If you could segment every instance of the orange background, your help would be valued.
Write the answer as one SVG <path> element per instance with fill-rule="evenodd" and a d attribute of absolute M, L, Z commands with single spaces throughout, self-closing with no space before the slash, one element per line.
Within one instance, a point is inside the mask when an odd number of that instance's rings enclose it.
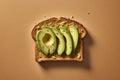
<path fill-rule="evenodd" d="M 120 1 L 118 0 L 48 0 L 1 0 L 0 3 L 0 80 L 120 80 Z M 74 15 L 74 19 L 80 22 L 84 25 L 88 32 L 88 35 L 85 40 L 84 57 L 84 61 L 80 63 L 74 62 L 47 62 L 39 64 L 34 60 L 34 53 L 35 55 L 34 48 L 34 42 L 31 37 L 31 31 L 35 24 L 36 24 L 40 21 L 54 16 L 57 17 L 64 16 L 69 18 Z"/>

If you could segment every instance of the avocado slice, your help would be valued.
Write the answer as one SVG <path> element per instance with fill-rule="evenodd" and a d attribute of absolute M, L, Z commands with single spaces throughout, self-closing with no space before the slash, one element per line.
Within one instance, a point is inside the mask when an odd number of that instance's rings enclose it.
<path fill-rule="evenodd" d="M 79 34 L 79 33 L 75 25 L 70 25 L 69 28 L 73 41 L 73 50 L 74 52 L 78 44 Z"/>
<path fill-rule="evenodd" d="M 58 39 L 58 46 L 57 51 L 58 55 L 62 55 L 62 54 L 65 50 L 65 39 L 62 33 L 57 29 L 53 27 L 52 28 L 52 29 Z"/>
<path fill-rule="evenodd" d="M 36 42 L 40 51 L 44 53 L 42 54 L 48 55 L 49 54 L 53 54 L 56 50 L 57 46 L 57 42 L 56 37 L 54 33 L 51 29 L 50 27 L 46 26 L 40 30 L 37 31 L 36 36 Z"/>
<path fill-rule="evenodd" d="M 72 52 L 73 44 L 71 35 L 69 31 L 68 29 L 67 31 L 67 28 L 63 26 L 61 26 L 59 27 L 61 32 L 64 36 L 66 40 L 66 55 L 70 55 Z"/>
<path fill-rule="evenodd" d="M 44 36 L 41 34 L 43 34 L 42 30 L 38 30 L 36 34 L 36 43 L 39 49 L 44 55 L 48 55 L 48 53 L 49 53 L 47 48 L 46 48 L 44 44 L 41 40 L 40 38 L 39 40 L 40 36 Z M 40 45 L 41 44 L 43 45 Z"/>

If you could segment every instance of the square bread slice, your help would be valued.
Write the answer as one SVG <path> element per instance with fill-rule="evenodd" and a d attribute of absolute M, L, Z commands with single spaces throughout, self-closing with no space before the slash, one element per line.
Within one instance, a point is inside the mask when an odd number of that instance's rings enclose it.
<path fill-rule="evenodd" d="M 37 62 L 46 61 L 77 61 L 81 62 L 83 59 L 83 40 L 87 33 L 84 27 L 83 26 L 83 25 L 76 21 L 66 18 L 63 17 L 57 18 L 54 17 L 43 21 L 39 23 L 32 29 L 32 33 L 31 34 L 33 39 L 35 43 L 35 59 Z M 39 49 L 36 43 L 36 32 L 41 29 L 41 26 L 44 25 L 50 26 L 58 28 L 58 26 L 60 26 L 62 24 L 66 25 L 66 27 L 72 24 L 75 25 L 76 25 L 76 27 L 78 30 L 80 37 L 78 41 L 78 44 L 76 50 L 69 56 L 66 55 L 65 52 L 61 56 L 57 54 L 57 51 L 53 54 L 49 56 L 44 55 Z"/>

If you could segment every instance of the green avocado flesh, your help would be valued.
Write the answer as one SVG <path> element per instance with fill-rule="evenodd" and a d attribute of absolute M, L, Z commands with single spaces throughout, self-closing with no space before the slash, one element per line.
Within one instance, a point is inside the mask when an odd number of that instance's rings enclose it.
<path fill-rule="evenodd" d="M 62 55 L 65 51 L 66 55 L 70 56 L 72 53 L 72 52 L 76 50 L 80 36 L 79 32 L 78 31 L 78 30 L 75 25 L 70 25 L 67 27 L 64 25 L 62 25 L 56 28 L 57 27 L 51 26 L 42 25 L 40 30 L 37 31 L 36 36 L 36 43 L 38 47 L 38 48 L 43 54 L 47 56 L 48 55 L 52 55 L 52 54 L 57 52 L 58 55 Z"/>
<path fill-rule="evenodd" d="M 69 26 L 69 28 L 73 41 L 73 50 L 74 52 L 78 44 L 79 34 L 79 33 L 77 29 L 74 25 L 70 25 L 72 26 Z"/>
<path fill-rule="evenodd" d="M 58 55 L 62 55 L 65 50 L 65 40 L 63 34 L 57 29 L 53 27 L 52 28 L 52 29 L 58 39 L 58 46 L 57 51 Z"/>
<path fill-rule="evenodd" d="M 40 51 L 44 53 L 42 54 L 49 55 L 47 54 L 52 54 L 56 51 L 57 45 L 57 41 L 56 37 L 54 33 L 51 29 L 50 27 L 46 26 L 44 27 L 40 30 L 37 31 L 36 36 L 36 42 Z"/>
<path fill-rule="evenodd" d="M 70 55 L 72 52 L 73 45 L 72 38 L 70 33 L 67 29 L 66 27 L 62 26 L 60 26 L 60 30 L 61 32 L 64 36 L 66 40 L 66 55 Z"/>

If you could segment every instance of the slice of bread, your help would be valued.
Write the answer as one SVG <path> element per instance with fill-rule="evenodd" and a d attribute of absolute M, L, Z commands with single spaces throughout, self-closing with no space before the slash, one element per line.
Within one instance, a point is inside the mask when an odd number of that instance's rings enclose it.
<path fill-rule="evenodd" d="M 66 18 L 63 17 L 57 18 L 54 17 L 43 21 L 39 23 L 33 28 L 31 33 L 32 37 L 35 42 L 35 59 L 37 62 L 46 61 L 82 61 L 83 59 L 83 39 L 86 35 L 87 32 L 86 31 L 82 24 L 79 23 L 79 22 Z M 76 50 L 69 56 L 67 56 L 64 52 L 63 55 L 59 56 L 59 54 L 58 56 L 56 51 L 54 54 L 53 54 L 49 56 L 45 56 L 38 48 L 36 42 L 36 33 L 40 28 L 41 30 L 41 26 L 44 25 L 46 25 L 58 28 L 61 24 L 64 24 L 66 28 L 67 27 L 72 24 L 75 25 L 79 32 L 80 36 Z"/>

